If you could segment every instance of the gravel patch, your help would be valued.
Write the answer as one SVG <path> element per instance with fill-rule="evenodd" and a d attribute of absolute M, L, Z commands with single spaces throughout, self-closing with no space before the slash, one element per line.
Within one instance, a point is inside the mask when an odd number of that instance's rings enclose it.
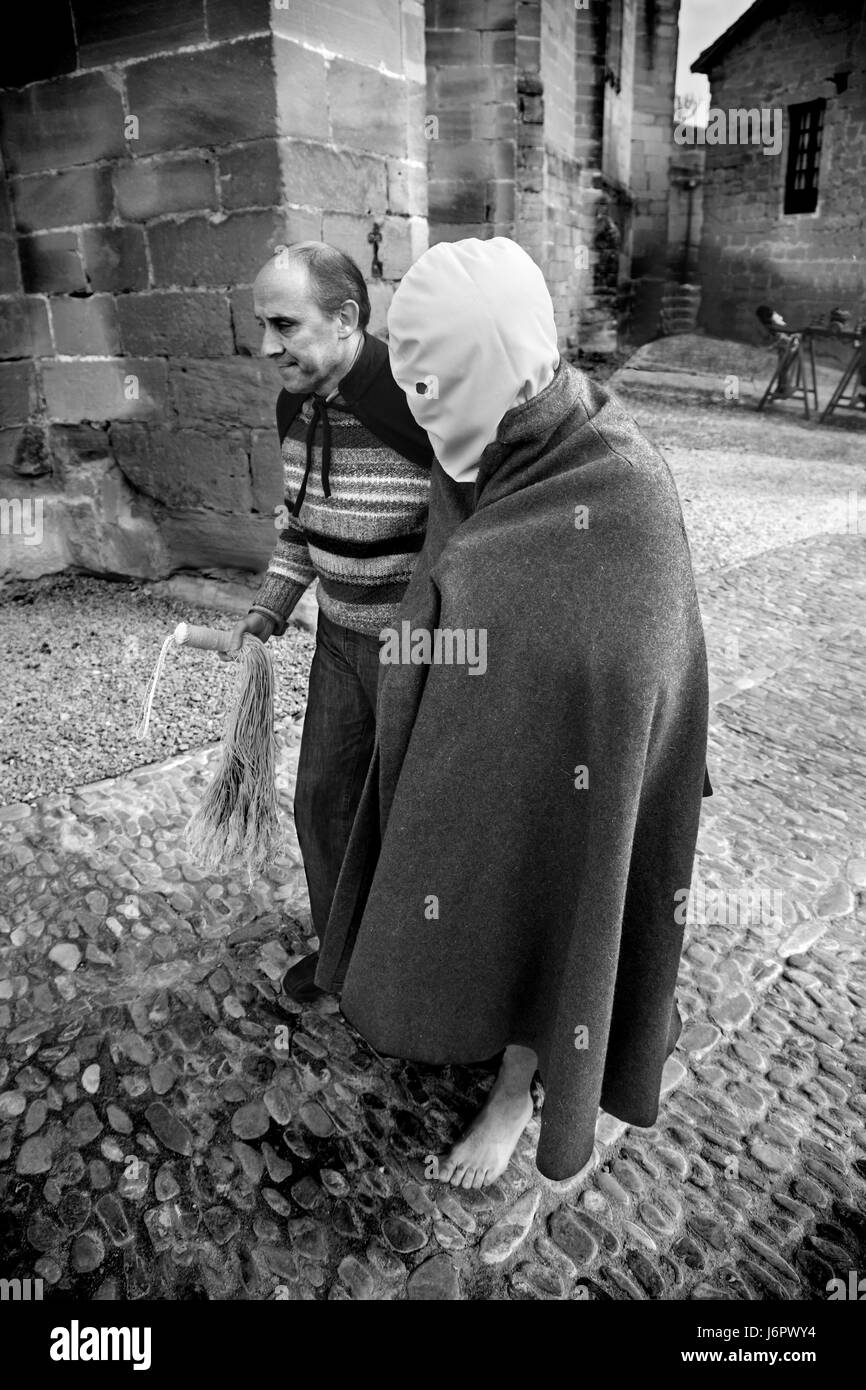
<path fill-rule="evenodd" d="M 3 654 L 4 698 L 0 714 L 0 806 L 74 788 L 219 741 L 233 687 L 235 664 L 222 662 L 215 654 L 169 648 L 156 696 L 147 738 L 139 743 L 135 734 L 144 694 L 164 639 L 180 620 L 231 629 L 238 615 L 151 595 L 138 581 L 114 582 L 78 575 L 60 575 L 11 587 L 0 599 L 0 648 Z M 275 668 L 275 713 L 277 721 L 296 719 L 303 713 L 315 638 L 301 629 L 289 628 L 283 638 L 269 641 Z"/>
<path fill-rule="evenodd" d="M 623 403 L 666 458 L 677 484 L 691 547 L 694 569 L 698 574 L 743 562 L 766 551 L 789 546 L 817 534 L 866 534 L 866 433 L 856 427 L 843 431 L 834 426 L 814 427 L 799 419 L 737 407 L 700 408 L 629 399 L 626 392 L 618 392 Z"/>

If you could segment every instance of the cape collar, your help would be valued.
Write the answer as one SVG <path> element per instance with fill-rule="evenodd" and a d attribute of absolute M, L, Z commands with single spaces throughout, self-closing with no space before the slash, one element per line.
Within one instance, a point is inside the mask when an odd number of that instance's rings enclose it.
<path fill-rule="evenodd" d="M 594 413 L 600 402 L 591 403 L 586 397 L 591 391 L 591 384 L 585 376 L 561 358 L 550 384 L 535 397 L 514 407 L 503 416 L 495 438 L 482 453 L 475 485 L 475 500 L 476 506 L 485 486 L 512 455 L 519 455 L 521 467 L 531 465 L 548 447 L 557 430 L 577 414 L 577 423 L 582 424 Z"/>
<path fill-rule="evenodd" d="M 364 330 L 364 344 L 353 365 L 339 383 L 339 394 L 348 403 L 352 403 L 365 394 L 371 383 L 381 370 L 388 357 L 388 347 L 382 340 L 372 336 Z"/>

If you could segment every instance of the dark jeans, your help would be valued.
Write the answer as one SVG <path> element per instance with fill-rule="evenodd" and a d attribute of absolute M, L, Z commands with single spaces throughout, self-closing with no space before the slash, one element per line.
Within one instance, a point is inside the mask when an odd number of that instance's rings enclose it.
<path fill-rule="evenodd" d="M 316 648 L 310 671 L 307 707 L 301 742 L 294 806 L 294 817 L 308 885 L 314 930 L 322 943 L 336 885 L 374 747 L 376 694 L 379 671 L 380 638 L 365 636 L 334 623 L 319 612 Z"/>

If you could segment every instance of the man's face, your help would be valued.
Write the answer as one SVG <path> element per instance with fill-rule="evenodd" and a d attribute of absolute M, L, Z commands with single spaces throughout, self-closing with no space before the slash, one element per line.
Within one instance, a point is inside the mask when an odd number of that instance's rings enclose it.
<path fill-rule="evenodd" d="M 284 388 L 291 393 L 317 392 L 340 370 L 345 354 L 345 326 L 339 314 L 324 314 L 314 300 L 306 268 L 300 262 L 280 268 L 270 264 L 261 271 L 254 284 L 254 313 L 264 332 L 261 354 L 273 361 L 280 373 Z"/>

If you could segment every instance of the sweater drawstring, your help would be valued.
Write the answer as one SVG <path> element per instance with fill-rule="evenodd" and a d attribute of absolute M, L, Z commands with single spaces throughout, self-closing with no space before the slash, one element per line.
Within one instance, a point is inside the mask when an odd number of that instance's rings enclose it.
<path fill-rule="evenodd" d="M 292 515 L 298 517 L 305 497 L 307 485 L 313 462 L 313 455 L 316 431 L 320 419 L 322 424 L 322 450 L 321 479 L 324 496 L 328 499 L 331 495 L 329 478 L 331 459 L 331 427 L 325 398 L 313 395 L 313 408 L 306 435 L 306 464 L 301 486 L 292 510 Z"/>
<path fill-rule="evenodd" d="M 321 479 L 323 491 L 325 498 L 329 498 L 331 494 L 329 478 L 331 461 L 331 424 L 328 413 L 327 401 L 323 399 L 321 405 L 322 433 L 322 452 Z"/>

